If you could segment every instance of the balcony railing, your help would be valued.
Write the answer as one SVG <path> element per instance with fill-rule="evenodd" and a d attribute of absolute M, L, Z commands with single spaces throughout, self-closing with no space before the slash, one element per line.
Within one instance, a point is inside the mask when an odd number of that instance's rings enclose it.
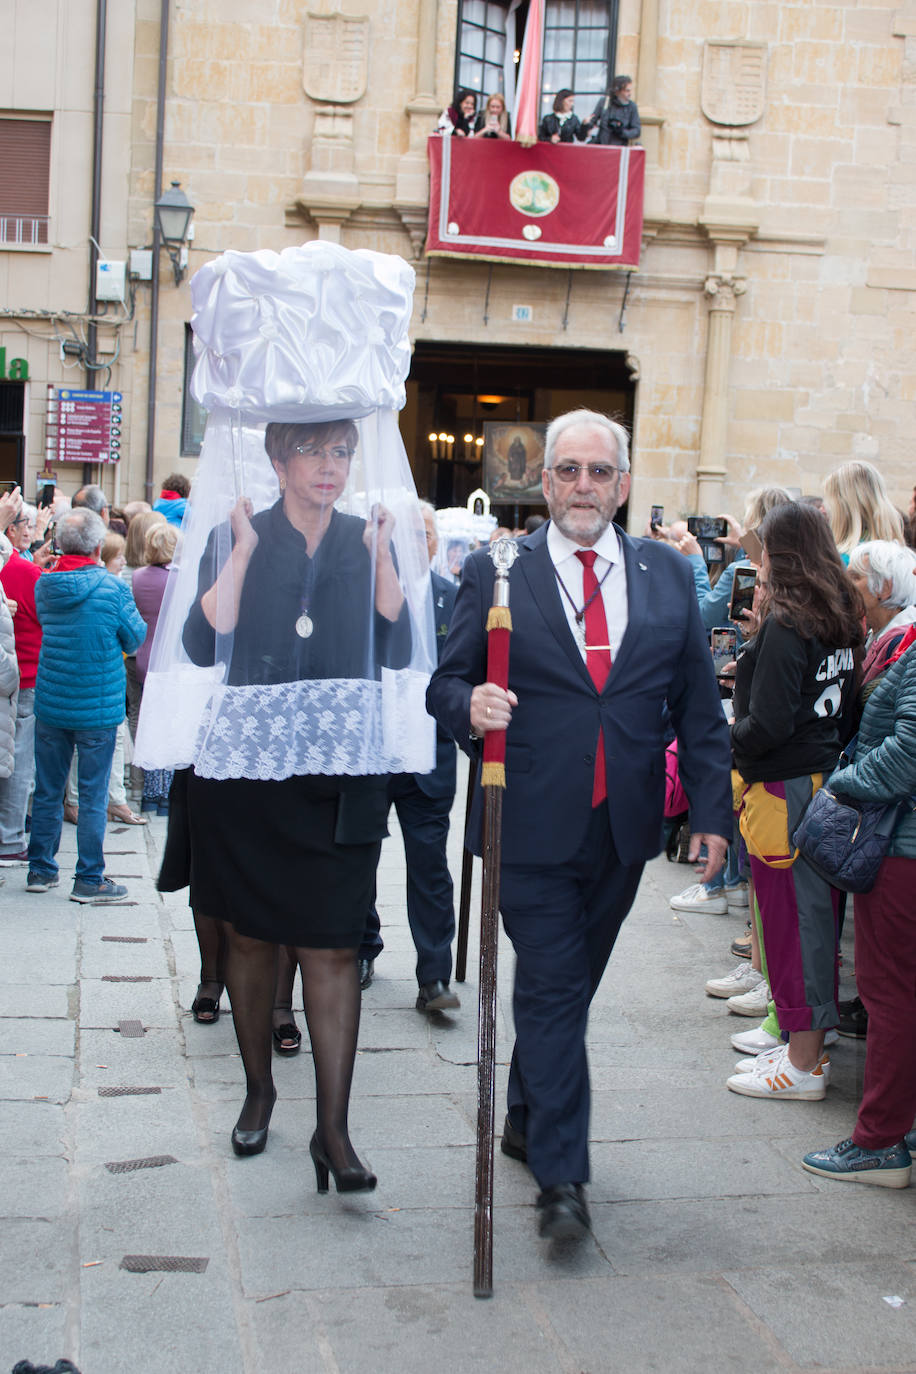
<path fill-rule="evenodd" d="M 35 245 L 48 243 L 48 233 L 49 217 L 30 215 L 0 215 L 0 244 Z"/>

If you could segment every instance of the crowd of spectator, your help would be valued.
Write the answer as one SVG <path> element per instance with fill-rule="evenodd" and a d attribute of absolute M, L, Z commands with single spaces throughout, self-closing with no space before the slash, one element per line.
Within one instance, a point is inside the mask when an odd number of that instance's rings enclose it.
<path fill-rule="evenodd" d="M 538 141 L 555 143 L 589 142 L 604 146 L 626 146 L 641 136 L 641 124 L 637 106 L 633 98 L 632 76 L 621 74 L 613 78 L 608 92 L 597 103 L 589 118 L 582 122 L 575 113 L 575 94 L 566 87 L 557 92 L 550 111 L 543 116 L 538 127 Z M 456 90 L 453 102 L 441 114 L 436 129 L 437 134 L 467 138 L 512 139 L 512 127 L 504 96 L 499 91 L 489 95 L 479 108 L 478 92 L 461 86 Z"/>

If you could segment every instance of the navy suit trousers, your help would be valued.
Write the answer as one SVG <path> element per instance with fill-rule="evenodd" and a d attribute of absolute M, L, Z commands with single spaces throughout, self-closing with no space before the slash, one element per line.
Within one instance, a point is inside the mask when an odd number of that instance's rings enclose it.
<path fill-rule="evenodd" d="M 502 864 L 500 903 L 505 928 L 517 957 L 513 1004 L 516 1036 L 508 1088 L 508 1107 L 511 1123 L 526 1134 L 529 1166 L 542 1189 L 562 1183 L 585 1183 L 589 1177 L 588 1144 L 590 1089 L 585 1040 L 589 1008 L 621 926 L 635 898 L 644 864 L 626 866 L 619 863 L 611 835 L 606 805 L 594 809 L 580 848 L 568 862 L 549 866 Z"/>

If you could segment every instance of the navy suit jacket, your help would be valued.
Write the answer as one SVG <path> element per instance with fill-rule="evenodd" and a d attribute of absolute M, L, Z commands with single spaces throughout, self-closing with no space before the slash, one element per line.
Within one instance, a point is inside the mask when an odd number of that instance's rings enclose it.
<path fill-rule="evenodd" d="M 456 749 L 453 736 L 437 724 L 436 739 L 436 765 L 431 772 L 424 774 L 418 773 L 413 775 L 415 783 L 425 795 L 431 798 L 453 797 L 456 789 Z M 455 607 L 458 588 L 455 584 L 431 570 L 434 622 L 438 658 L 440 658 Z"/>
<path fill-rule="evenodd" d="M 689 799 L 691 829 L 731 837 L 733 820 L 730 779 L 731 758 L 729 738 L 688 561 L 676 551 L 652 539 L 632 539 L 618 528 L 627 576 L 628 625 L 603 692 L 598 694 L 570 630 L 548 549 L 546 525 L 519 540 L 519 555 L 510 573 L 511 635 L 509 685 L 519 698 L 507 734 L 507 783 L 503 803 L 502 850 L 504 862 L 539 865 L 565 862 L 577 851 L 590 819 L 595 750 L 600 727 L 604 734 L 610 827 L 620 862 L 630 865 L 652 859 L 662 849 L 665 781 L 665 732 L 670 718 L 679 740 L 679 770 Z M 428 709 L 470 753 L 470 699 L 472 688 L 486 680 L 486 616 L 492 601 L 494 570 L 486 550 L 466 559 L 450 632 L 427 694 Z M 469 840 L 479 831 L 472 818 Z"/>

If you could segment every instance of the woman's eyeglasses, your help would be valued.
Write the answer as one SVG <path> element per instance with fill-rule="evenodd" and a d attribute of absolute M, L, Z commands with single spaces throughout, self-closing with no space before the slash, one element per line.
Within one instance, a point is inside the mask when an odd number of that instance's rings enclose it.
<path fill-rule="evenodd" d="M 320 446 L 309 444 L 295 445 L 292 452 L 296 455 L 305 457 L 311 461 L 316 461 L 327 458 L 336 463 L 349 463 L 351 456 L 349 449 L 344 445 Z"/>

